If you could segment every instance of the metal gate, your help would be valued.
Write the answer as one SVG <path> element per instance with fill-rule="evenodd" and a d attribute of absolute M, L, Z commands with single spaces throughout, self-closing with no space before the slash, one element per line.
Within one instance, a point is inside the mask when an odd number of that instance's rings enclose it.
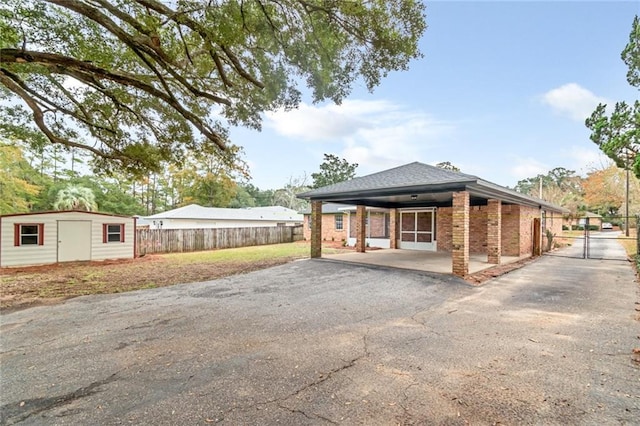
<path fill-rule="evenodd" d="M 640 243 L 637 234 L 639 219 L 635 217 L 614 216 L 601 219 L 597 218 L 585 218 L 580 220 L 577 225 L 569 226 L 576 229 L 566 229 L 561 236 L 555 236 L 554 239 L 560 248 L 545 252 L 546 255 L 575 258 L 605 260 L 629 260 L 625 246 L 632 246 L 637 250 Z"/>

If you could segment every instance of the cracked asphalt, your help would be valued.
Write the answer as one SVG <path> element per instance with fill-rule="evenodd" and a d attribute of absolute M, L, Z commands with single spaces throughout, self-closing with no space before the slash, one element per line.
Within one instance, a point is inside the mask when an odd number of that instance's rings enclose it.
<path fill-rule="evenodd" d="M 547 256 L 476 288 L 452 276 L 344 264 L 325 260 L 305 260 L 226 279 L 121 294 L 80 297 L 59 305 L 37 307 L 1 316 L 0 420 L 2 424 L 75 424 L 223 425 L 422 424 L 459 425 L 468 424 L 620 425 L 640 424 L 640 368 L 631 351 L 640 345 L 637 313 L 639 294 L 632 267 L 625 261 L 586 260 Z"/>

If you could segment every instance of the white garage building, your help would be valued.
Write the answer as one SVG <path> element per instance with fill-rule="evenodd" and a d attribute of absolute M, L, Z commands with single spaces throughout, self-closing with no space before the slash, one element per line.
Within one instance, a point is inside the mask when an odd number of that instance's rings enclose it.
<path fill-rule="evenodd" d="M 23 266 L 49 264 L 61 262 L 135 258 L 135 218 L 102 213 L 79 211 L 57 211 L 50 212 L 0 215 L 0 267 Z"/>

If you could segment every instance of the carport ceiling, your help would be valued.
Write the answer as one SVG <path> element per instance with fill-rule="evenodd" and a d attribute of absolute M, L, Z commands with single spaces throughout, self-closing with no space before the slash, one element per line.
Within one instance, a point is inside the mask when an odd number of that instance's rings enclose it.
<path fill-rule="evenodd" d="M 454 192 L 469 191 L 471 205 L 485 205 L 488 199 L 498 199 L 507 204 L 518 204 L 564 212 L 567 210 L 537 198 L 528 196 L 471 175 L 443 169 L 417 162 L 395 168 L 309 191 L 298 195 L 297 197 L 315 201 L 388 208 L 404 208 L 430 206 L 440 207 L 451 206 Z"/>

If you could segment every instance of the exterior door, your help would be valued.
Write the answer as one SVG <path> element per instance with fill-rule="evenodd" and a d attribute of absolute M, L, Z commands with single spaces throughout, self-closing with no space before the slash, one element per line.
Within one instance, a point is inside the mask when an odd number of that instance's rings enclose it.
<path fill-rule="evenodd" d="M 91 221 L 58 221 L 58 262 L 75 261 L 91 260 L 91 237 L 92 225 Z"/>
<path fill-rule="evenodd" d="M 425 250 L 436 251 L 435 222 L 435 209 L 426 209 L 428 210 L 401 211 L 400 224 L 400 248 L 404 249 Z"/>

